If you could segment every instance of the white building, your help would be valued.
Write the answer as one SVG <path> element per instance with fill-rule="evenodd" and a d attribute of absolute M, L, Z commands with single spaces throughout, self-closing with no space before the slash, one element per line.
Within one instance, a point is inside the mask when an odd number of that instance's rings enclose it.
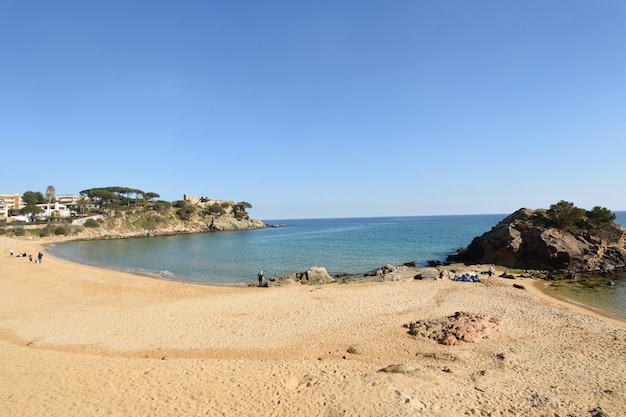
<path fill-rule="evenodd" d="M 81 197 L 80 195 L 66 194 L 59 194 L 61 195 L 56 195 L 56 201 L 67 206 L 70 205 L 77 205 Z"/>
<path fill-rule="evenodd" d="M 55 212 L 59 212 L 58 216 L 61 218 L 67 218 L 71 217 L 71 212 L 66 205 L 56 202 L 54 203 L 50 203 L 40 204 L 36 205 L 41 208 L 43 212 L 36 215 L 38 218 L 43 219 L 51 218 L 56 216 Z"/>

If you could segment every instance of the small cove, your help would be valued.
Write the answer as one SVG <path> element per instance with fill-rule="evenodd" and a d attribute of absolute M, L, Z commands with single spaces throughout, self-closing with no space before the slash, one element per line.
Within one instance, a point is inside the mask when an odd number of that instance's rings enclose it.
<path fill-rule="evenodd" d="M 259 269 L 264 270 L 266 277 L 279 276 L 305 270 L 315 266 L 323 266 L 332 274 L 357 274 L 370 271 L 388 263 L 397 264 L 414 261 L 421 266 L 432 260 L 444 260 L 447 255 L 469 244 L 473 238 L 487 232 L 507 215 L 490 214 L 485 215 L 429 216 L 323 219 L 289 219 L 267 220 L 266 224 L 280 224 L 284 227 L 235 232 L 225 232 L 114 240 L 71 242 L 53 245 L 49 249 L 51 255 L 74 262 L 138 273 L 169 280 L 217 285 L 246 285 L 254 282 Z M 599 309 L 626 321 L 626 274 L 609 277 L 580 276 L 577 280 L 549 282 L 548 292 L 557 297 Z M 616 212 L 618 224 L 626 225 L 626 212 Z"/>

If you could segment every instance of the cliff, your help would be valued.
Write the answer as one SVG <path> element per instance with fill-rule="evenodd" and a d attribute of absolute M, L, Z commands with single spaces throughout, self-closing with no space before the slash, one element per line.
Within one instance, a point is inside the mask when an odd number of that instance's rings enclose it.
<path fill-rule="evenodd" d="M 469 246 L 448 257 L 448 262 L 481 263 L 492 263 L 512 268 L 525 269 L 564 270 L 575 272 L 583 272 L 587 271 L 600 272 L 610 271 L 626 267 L 626 229 L 612 222 L 603 226 L 599 229 L 582 227 L 578 228 L 557 227 L 549 210 L 541 209 L 534 210 L 522 208 L 501 221 L 488 232 L 473 239 Z M 581 224 L 589 219 L 583 218 Z"/>
<path fill-rule="evenodd" d="M 261 220 L 246 218 L 238 219 L 231 216 L 225 216 L 207 217 L 196 215 L 184 220 L 172 213 L 161 214 L 157 213 L 148 213 L 118 212 L 109 217 L 103 216 L 92 217 L 96 224 L 83 222 L 82 226 L 72 232 L 72 237 L 80 239 L 103 239 L 180 234 L 208 232 L 249 230 L 267 227 Z"/>
<path fill-rule="evenodd" d="M 64 222 L 52 222 L 44 225 L 16 227 L 16 232 L 21 232 L 22 236 L 30 234 L 57 240 L 77 240 L 110 239 L 207 232 L 248 230 L 268 227 L 262 221 L 250 218 L 242 203 L 222 202 L 216 205 L 216 201 L 211 199 L 210 203 L 197 201 L 180 201 L 173 204 L 161 202 L 141 207 L 109 209 L 106 213 L 96 214 L 86 217 L 76 219 L 70 223 Z"/>

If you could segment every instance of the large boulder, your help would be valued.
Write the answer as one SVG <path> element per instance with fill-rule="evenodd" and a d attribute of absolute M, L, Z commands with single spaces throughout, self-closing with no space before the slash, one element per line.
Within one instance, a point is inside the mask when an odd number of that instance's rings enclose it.
<path fill-rule="evenodd" d="M 334 281 L 333 277 L 330 275 L 324 267 L 313 267 L 304 272 L 298 272 L 285 276 L 274 278 L 271 281 L 270 285 L 283 285 L 298 282 L 302 284 L 316 285 L 328 283 Z"/>
<path fill-rule="evenodd" d="M 626 267 L 626 229 L 614 223 L 607 225 L 601 231 L 579 230 L 578 232 L 556 227 L 547 210 L 543 209 L 534 210 L 523 208 L 505 218 L 488 232 L 473 239 L 469 246 L 448 257 L 448 262 L 481 263 L 492 263 L 512 268 L 531 269 L 565 270 L 578 272 L 587 271 L 608 271 Z"/>
<path fill-rule="evenodd" d="M 301 283 L 314 284 L 322 284 L 329 283 L 335 280 L 328 274 L 327 270 L 323 267 L 313 267 L 306 271 L 300 281 Z"/>

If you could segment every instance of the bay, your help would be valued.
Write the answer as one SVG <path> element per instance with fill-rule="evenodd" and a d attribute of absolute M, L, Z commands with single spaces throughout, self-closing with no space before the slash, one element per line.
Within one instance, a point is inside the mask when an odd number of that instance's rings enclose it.
<path fill-rule="evenodd" d="M 71 242 L 54 245 L 49 251 L 53 256 L 81 263 L 147 274 L 168 279 L 201 283 L 246 283 L 255 281 L 257 272 L 263 269 L 267 278 L 306 270 L 316 266 L 324 266 L 331 274 L 367 272 L 389 263 L 400 264 L 410 261 L 423 264 L 430 260 L 442 260 L 457 249 L 468 245 L 473 238 L 489 230 L 507 215 L 483 215 L 431 216 L 325 219 L 280 219 L 266 220 L 265 224 L 285 226 L 247 231 L 208 233 L 129 239 Z"/>
<path fill-rule="evenodd" d="M 388 263 L 395 265 L 413 261 L 421 266 L 432 260 L 442 261 L 459 248 L 467 246 L 473 238 L 488 231 L 507 215 L 503 214 L 477 215 L 424 216 L 326 219 L 281 219 L 265 220 L 266 224 L 283 226 L 248 231 L 207 233 L 157 237 L 93 241 L 69 242 L 54 245 L 49 248 L 51 255 L 74 262 L 144 274 L 168 280 L 218 285 L 245 285 L 256 282 L 256 273 L 262 269 L 267 278 L 303 271 L 316 266 L 323 266 L 332 274 L 358 274 L 371 271 Z M 561 282 L 549 288 L 552 293 L 573 302 L 593 307 L 622 320 L 626 320 L 626 273 L 610 278 L 597 277 L 586 278 L 585 282 Z M 616 223 L 626 226 L 626 211 L 616 212 Z"/>

